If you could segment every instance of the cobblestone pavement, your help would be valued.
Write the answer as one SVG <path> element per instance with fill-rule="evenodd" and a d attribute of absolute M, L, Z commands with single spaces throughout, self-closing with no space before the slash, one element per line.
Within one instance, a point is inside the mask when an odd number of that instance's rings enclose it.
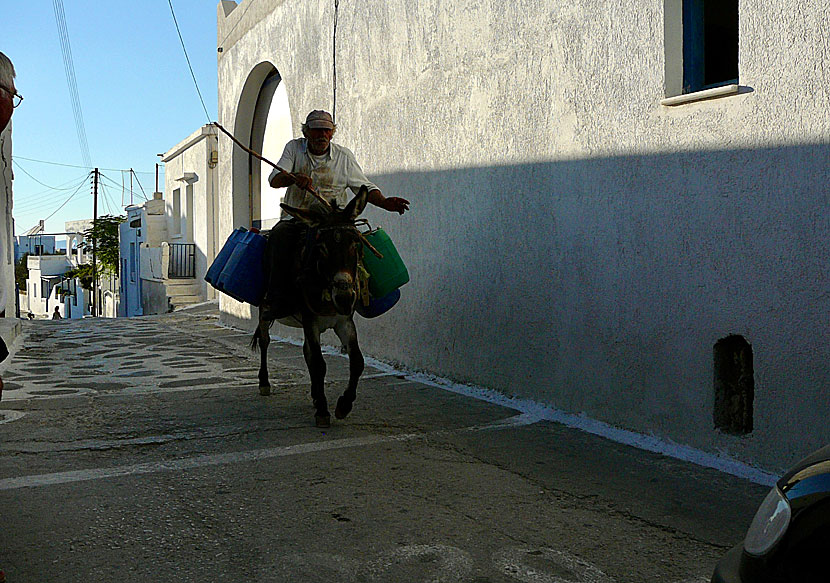
<path fill-rule="evenodd" d="M 386 367 L 366 367 L 353 415 L 325 430 L 315 428 L 304 361 L 299 346 L 276 342 L 268 352 L 274 395 L 261 398 L 257 388 L 258 355 L 247 349 L 251 334 L 219 326 L 215 304 L 160 316 L 112 320 L 28 321 L 1 373 L 6 383 L 0 410 L 0 565 L 10 582 L 77 581 L 263 582 L 280 581 L 539 583 L 705 582 L 719 556 L 739 539 L 766 489 L 729 476 L 520 415 L 517 411 L 446 391 Z M 326 390 L 331 401 L 346 386 L 347 360 L 330 353 Z"/>

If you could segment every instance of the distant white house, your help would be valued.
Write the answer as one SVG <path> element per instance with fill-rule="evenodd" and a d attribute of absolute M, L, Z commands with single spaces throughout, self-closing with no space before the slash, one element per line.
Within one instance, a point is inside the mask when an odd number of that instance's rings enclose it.
<path fill-rule="evenodd" d="M 21 295 L 21 311 L 24 315 L 29 312 L 36 316 L 52 316 L 56 305 L 63 318 L 81 318 L 92 313 L 91 304 L 95 301 L 90 290 L 84 289 L 78 278 L 67 277 L 67 272 L 80 265 L 90 263 L 92 259 L 91 253 L 84 249 L 84 232 L 93 225 L 92 219 L 65 222 L 65 229 L 67 241 L 65 253 L 59 254 L 30 254 L 27 260 L 28 276 L 25 296 Z M 114 318 L 117 314 L 120 298 L 118 280 L 114 275 L 100 278 L 98 288 L 98 304 L 101 308 L 97 315 Z"/>
<path fill-rule="evenodd" d="M 38 225 L 30 229 L 23 234 L 16 237 L 14 246 L 15 250 L 15 262 L 18 262 L 25 254 L 36 255 L 54 255 L 56 252 L 56 240 L 54 235 L 44 234 L 45 229 L 43 220 L 40 220 Z"/>
<path fill-rule="evenodd" d="M 70 289 L 79 293 L 83 297 L 83 291 L 77 283 L 70 284 L 64 274 L 74 266 L 66 255 L 51 256 L 31 255 L 27 259 L 27 267 L 29 271 L 26 287 L 26 298 L 29 305 L 21 307 L 36 316 L 44 316 L 53 314 L 56 305 L 63 317 L 71 317 L 63 305 L 64 301 L 63 291 Z M 74 300 L 77 304 L 77 294 Z"/>

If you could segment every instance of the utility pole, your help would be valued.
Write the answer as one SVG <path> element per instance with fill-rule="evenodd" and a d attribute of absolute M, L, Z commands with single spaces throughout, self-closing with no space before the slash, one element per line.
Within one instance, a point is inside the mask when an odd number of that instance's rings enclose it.
<path fill-rule="evenodd" d="M 93 317 L 98 315 L 98 283 L 97 260 L 97 236 L 93 236 L 92 269 L 93 269 L 92 312 Z M 93 195 L 94 201 L 93 224 L 93 233 L 97 233 L 95 227 L 97 223 L 98 207 L 98 192 L 99 168 L 94 168 L 94 182 Z"/>

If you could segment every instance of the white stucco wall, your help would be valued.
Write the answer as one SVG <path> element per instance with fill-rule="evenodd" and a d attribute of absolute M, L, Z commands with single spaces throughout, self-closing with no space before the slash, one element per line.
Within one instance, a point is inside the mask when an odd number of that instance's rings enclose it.
<path fill-rule="evenodd" d="M 71 286 L 74 291 L 74 296 L 68 296 L 64 298 L 62 314 L 64 318 L 75 319 L 79 319 L 90 313 L 89 300 L 89 292 L 83 288 L 78 279 L 75 279 L 74 282 L 69 282 L 67 285 Z"/>
<path fill-rule="evenodd" d="M 162 159 L 165 164 L 165 196 L 167 227 L 170 243 L 196 243 L 196 279 L 203 298 L 212 299 L 216 297 L 216 291 L 205 283 L 204 276 L 216 255 L 217 225 L 215 218 L 216 198 L 216 174 L 215 165 L 211 161 L 211 153 L 217 150 L 216 127 L 205 125 L 180 143 L 169 150 Z M 179 189 L 181 205 L 180 225 L 173 225 L 173 191 Z M 193 187 L 193 202 L 191 215 L 187 216 L 186 196 L 188 183 Z"/>
<path fill-rule="evenodd" d="M 16 315 L 16 301 L 14 269 L 14 234 L 13 211 L 13 184 L 12 153 L 12 122 L 10 121 L 7 127 L 0 133 L 0 311 L 5 310 L 5 316 L 13 319 Z"/>
<path fill-rule="evenodd" d="M 369 175 L 387 195 L 408 197 L 413 209 L 402 218 L 370 208 L 365 215 L 391 234 L 413 277 L 396 309 L 376 320 L 359 322 L 364 352 L 407 365 L 546 403 L 552 406 L 775 469 L 830 441 L 830 339 L 829 312 L 830 219 L 826 209 L 830 174 L 830 84 L 826 36 L 830 14 L 821 0 L 802 1 L 797 12 L 784 0 L 740 0 L 739 95 L 673 107 L 665 106 L 663 1 L 528 2 L 372 0 L 340 3 L 337 33 L 337 141 L 351 148 Z M 332 55 L 334 2 L 257 1 L 247 13 L 248 0 L 233 12 L 228 1 L 219 5 L 219 122 L 243 134 L 265 63 L 276 67 L 286 84 L 295 133 L 308 110 L 332 107 Z M 713 345 L 728 334 L 742 334 L 753 347 L 755 380 L 754 432 L 738 438 L 713 429 Z M 231 193 L 245 191 L 243 159 L 220 137 L 220 231 L 229 233 L 242 216 Z M 250 308 L 222 298 L 221 308 L 227 320 L 246 321 Z"/>

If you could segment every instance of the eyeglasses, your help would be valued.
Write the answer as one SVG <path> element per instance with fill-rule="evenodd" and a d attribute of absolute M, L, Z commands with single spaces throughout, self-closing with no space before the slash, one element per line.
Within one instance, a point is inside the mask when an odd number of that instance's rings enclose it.
<path fill-rule="evenodd" d="M 4 90 L 12 96 L 13 108 L 17 108 L 21 103 L 23 99 L 23 96 L 19 94 L 15 91 L 14 92 L 5 87 L 0 85 L 0 89 Z"/>

